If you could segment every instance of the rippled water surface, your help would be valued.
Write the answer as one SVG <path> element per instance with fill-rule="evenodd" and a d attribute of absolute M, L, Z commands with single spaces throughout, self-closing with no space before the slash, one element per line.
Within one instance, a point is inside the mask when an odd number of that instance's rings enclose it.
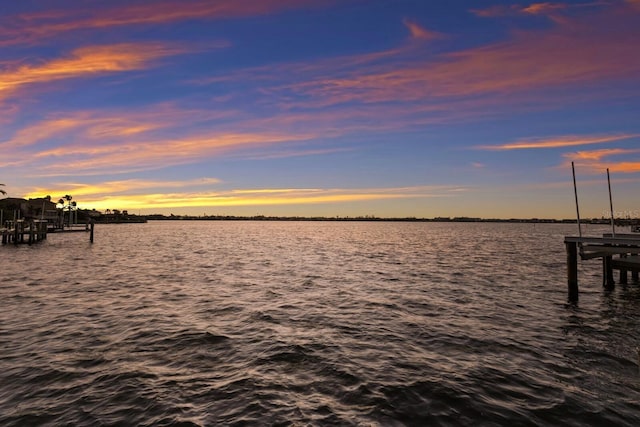
<path fill-rule="evenodd" d="M 640 344 L 640 285 L 617 286 L 613 292 L 603 292 L 598 261 L 580 264 L 580 304 L 567 304 L 564 235 L 575 233 L 572 225 L 315 222 L 168 222 L 96 226 L 95 244 L 89 244 L 87 234 L 53 234 L 42 244 L 0 247 L 0 425 L 357 425 L 430 425 L 593 424 L 640 425 L 640 377 L 636 347 Z"/>

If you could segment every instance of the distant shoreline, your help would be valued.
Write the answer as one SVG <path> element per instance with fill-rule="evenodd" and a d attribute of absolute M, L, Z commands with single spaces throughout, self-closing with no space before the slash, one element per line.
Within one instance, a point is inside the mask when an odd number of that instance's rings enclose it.
<path fill-rule="evenodd" d="M 405 217 L 397 218 L 381 218 L 372 216 L 344 217 L 313 217 L 265 216 L 261 215 L 253 216 L 216 215 L 206 216 L 174 215 L 167 215 L 153 214 L 143 216 L 149 221 L 164 221 L 169 220 L 192 221 L 200 221 L 204 220 L 215 221 L 279 221 L 334 222 L 425 222 L 448 223 L 517 223 L 550 224 L 575 224 L 577 219 L 550 219 L 530 218 L 526 219 L 512 218 L 508 219 L 488 218 L 458 217 L 448 218 L 444 217 L 428 218 Z M 587 219 L 582 221 L 583 224 L 596 224 L 605 225 L 610 224 L 610 219 Z M 623 226 L 632 224 L 635 220 L 621 219 L 616 219 L 616 225 Z"/>

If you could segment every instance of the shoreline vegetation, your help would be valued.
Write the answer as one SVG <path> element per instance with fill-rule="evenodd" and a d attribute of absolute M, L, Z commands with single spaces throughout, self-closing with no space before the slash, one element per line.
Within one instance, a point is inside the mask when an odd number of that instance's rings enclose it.
<path fill-rule="evenodd" d="M 129 213 L 129 210 L 108 209 L 103 212 L 94 209 L 90 210 L 78 208 L 75 202 L 71 202 L 72 197 L 67 195 L 56 203 L 52 201 L 50 196 L 35 199 L 5 198 L 0 199 L 0 207 L 1 215 L 4 219 L 17 218 L 26 218 L 45 219 L 53 222 L 75 224 L 93 222 L 98 223 L 145 223 L 149 221 L 177 220 L 188 221 L 316 221 L 389 222 L 427 222 L 450 223 L 524 223 L 565 224 L 576 223 L 576 219 L 536 218 L 486 218 L 462 216 L 458 217 L 435 217 L 431 218 L 411 217 L 378 217 L 374 215 L 354 216 L 270 216 L 258 214 L 253 216 L 243 215 L 196 215 L 152 214 L 144 215 Z M 620 226 L 640 226 L 640 220 L 638 214 L 628 215 L 624 218 L 615 218 L 615 225 Z M 582 219 L 581 224 L 610 224 L 612 219 L 603 217 Z M 6 194 L 3 189 L 0 193 Z"/>
<path fill-rule="evenodd" d="M 133 223 L 135 218 L 144 218 L 149 221 L 178 220 L 196 221 L 201 220 L 206 220 L 213 221 L 217 220 L 236 221 L 327 221 L 382 222 L 434 222 L 449 223 L 453 222 L 460 223 L 478 222 L 497 223 L 555 223 L 559 224 L 576 223 L 576 219 L 555 219 L 533 218 L 511 218 L 507 219 L 495 218 L 460 217 L 438 217 L 430 218 L 408 217 L 378 217 L 371 215 L 349 217 L 351 216 L 337 216 L 333 217 L 317 216 L 312 217 L 300 216 L 267 216 L 263 215 L 247 216 L 225 215 L 203 215 L 199 216 L 189 215 L 177 215 L 152 214 L 148 215 L 129 215 L 128 217 Z M 583 219 L 581 222 L 585 224 L 610 224 L 610 219 L 606 218 L 595 218 L 593 219 Z M 638 220 L 630 219 L 616 219 L 616 225 L 624 226 L 633 224 Z"/>

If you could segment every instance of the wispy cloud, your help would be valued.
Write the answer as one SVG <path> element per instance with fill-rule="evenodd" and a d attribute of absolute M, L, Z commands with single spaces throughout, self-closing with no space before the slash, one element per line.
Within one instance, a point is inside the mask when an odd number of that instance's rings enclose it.
<path fill-rule="evenodd" d="M 0 140 L 0 166 L 32 168 L 42 175 L 57 175 L 69 173 L 69 164 L 73 164 L 73 174 L 92 175 L 106 172 L 114 174 L 153 169 L 198 162 L 205 158 L 226 157 L 260 160 L 309 156 L 321 156 L 355 150 L 354 147 L 336 146 L 332 139 L 350 135 L 387 131 L 427 122 L 410 115 L 421 113 L 411 106 L 380 109 L 375 105 L 346 111 L 341 109 L 304 112 L 273 111 L 268 117 L 257 117 L 222 105 L 220 110 L 199 109 L 179 104 L 154 104 L 141 109 L 98 110 L 54 113 L 7 134 L 8 139 Z M 391 121 L 377 120 L 382 114 L 407 116 Z"/>
<path fill-rule="evenodd" d="M 640 172 L 640 158 L 637 157 L 640 155 L 640 149 L 609 148 L 611 149 L 588 150 L 566 153 L 563 156 L 565 160 L 561 167 L 568 168 L 571 162 L 574 162 L 576 166 L 586 173 L 601 173 L 608 168 L 613 173 L 622 173 L 627 174 Z"/>
<path fill-rule="evenodd" d="M 570 93 L 582 100 L 590 94 L 596 98 L 616 97 L 616 90 L 598 91 L 603 83 L 610 87 L 634 80 L 640 73 L 640 60 L 634 40 L 640 37 L 640 27 L 634 24 L 637 17 L 616 9 L 606 13 L 582 16 L 548 28 L 516 31 L 509 40 L 484 46 L 437 55 L 424 50 L 392 50 L 385 52 L 384 61 L 379 61 L 380 55 L 357 55 L 354 59 L 344 58 L 339 61 L 319 61 L 302 65 L 290 64 L 261 68 L 259 93 L 295 108 L 324 108 L 335 105 L 413 103 L 417 106 L 444 106 L 451 109 L 460 102 L 474 101 L 476 106 L 494 104 L 499 100 L 504 105 L 538 103 L 547 106 L 563 96 L 570 101 Z M 228 80 L 241 79 L 245 83 L 244 72 L 231 76 L 219 76 Z M 277 83 L 286 72 L 288 82 Z M 562 95 L 557 94 L 556 88 L 563 88 Z"/>
<path fill-rule="evenodd" d="M 317 135 L 277 133 L 219 133 L 211 132 L 198 135 L 193 135 L 177 138 L 129 142 L 119 141 L 103 145 L 93 145 L 80 142 L 50 149 L 43 149 L 34 156 L 34 162 L 40 165 L 39 169 L 43 175 L 65 175 L 69 173 L 68 164 L 72 162 L 74 175 L 91 175 L 105 173 L 121 173 L 163 168 L 170 166 L 182 165 L 240 150 L 313 138 Z"/>
<path fill-rule="evenodd" d="M 422 40 L 431 40 L 438 39 L 443 37 L 443 35 L 437 32 L 429 30 L 425 28 L 416 22 L 412 20 L 404 18 L 403 22 L 409 31 L 412 38 Z"/>
<path fill-rule="evenodd" d="M 26 64 L 0 70 L 0 100 L 9 96 L 15 91 L 26 85 L 50 82 L 65 79 L 83 77 L 107 73 L 137 70 L 147 67 L 151 61 L 163 57 L 183 52 L 180 48 L 159 43 L 127 43 L 123 44 L 90 46 L 74 50 L 69 56 L 35 64 Z"/>
<path fill-rule="evenodd" d="M 206 20 L 261 15 L 278 12 L 289 9 L 321 5 L 332 2 L 328 0 L 218 0 L 214 1 L 202 0 L 172 1 L 162 0 L 137 4 L 110 6 L 108 2 L 101 5 L 92 4 L 90 8 L 79 5 L 73 8 L 42 13 L 29 13 L 6 17 L 0 21 L 0 45 L 41 42 L 64 33 L 82 30 L 97 30 L 136 25 L 156 25 L 189 20 Z"/>
<path fill-rule="evenodd" d="M 525 13 L 536 15 L 543 14 L 547 14 L 554 11 L 566 9 L 569 5 L 563 3 L 542 2 L 544 3 L 534 3 L 528 6 L 520 9 Z"/>
<path fill-rule="evenodd" d="M 640 134 L 617 134 L 615 135 L 601 135 L 579 136 L 573 135 L 548 138 L 523 140 L 504 144 L 492 145 L 486 145 L 475 147 L 479 149 L 495 151 L 530 149 L 540 149 L 557 148 L 588 145 L 605 143 L 630 139 L 640 137 Z"/>
<path fill-rule="evenodd" d="M 592 2 L 575 3 L 559 2 L 539 2 L 526 5 L 512 4 L 514 5 L 496 5 L 481 9 L 471 9 L 472 13 L 480 17 L 498 17 L 518 15 L 543 15 L 551 17 L 562 11 L 578 8 L 589 8 L 601 6 L 610 6 L 613 1 L 596 1 Z"/>
<path fill-rule="evenodd" d="M 41 197 L 46 194 L 58 195 L 61 194 L 71 194 L 76 198 L 95 197 L 98 195 L 105 197 L 116 195 L 136 194 L 146 190 L 166 191 L 168 189 L 192 189 L 205 186 L 208 187 L 222 182 L 218 179 L 205 177 L 191 180 L 177 181 L 160 181 L 133 179 L 114 181 L 108 181 L 94 184 L 80 183 L 59 183 L 49 187 L 40 187 L 31 189 L 25 197 L 30 198 Z"/>

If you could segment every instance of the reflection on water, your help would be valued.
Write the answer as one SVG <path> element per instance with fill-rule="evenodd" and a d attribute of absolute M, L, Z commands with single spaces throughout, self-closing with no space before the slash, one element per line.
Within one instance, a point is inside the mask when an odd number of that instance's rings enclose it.
<path fill-rule="evenodd" d="M 636 348 L 640 342 L 640 287 L 632 284 L 606 294 L 601 288 L 600 265 L 596 262 L 580 265 L 581 297 L 579 305 L 566 304 L 566 273 L 563 236 L 575 230 L 564 225 L 298 222 L 175 222 L 97 226 L 94 245 L 81 235 L 53 235 L 42 245 L 0 248 L 2 283 L 0 290 L 0 425 L 89 425 L 123 423 L 131 425 L 302 424 L 377 424 L 381 425 L 466 424 L 599 424 L 636 425 L 640 420 L 640 386 Z"/>

